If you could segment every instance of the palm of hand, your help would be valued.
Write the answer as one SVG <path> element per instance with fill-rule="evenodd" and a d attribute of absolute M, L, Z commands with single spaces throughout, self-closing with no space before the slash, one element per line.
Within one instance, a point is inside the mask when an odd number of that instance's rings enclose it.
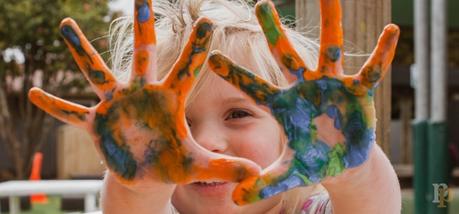
<path fill-rule="evenodd" d="M 346 168 L 359 166 L 368 158 L 369 150 L 375 139 L 375 130 L 376 122 L 373 98 L 374 89 L 383 76 L 393 57 L 399 33 L 397 25 L 387 25 L 373 54 L 357 75 L 352 76 L 344 75 L 342 67 L 342 47 L 341 10 L 339 0 L 321 0 L 321 14 L 322 18 L 319 63 L 317 71 L 309 70 L 286 37 L 273 4 L 269 1 L 265 0 L 258 3 L 256 7 L 257 16 L 272 52 L 283 69 L 284 74 L 292 85 L 285 89 L 278 88 L 232 62 L 227 58 L 217 52 L 212 53 L 209 62 L 212 69 L 222 77 L 245 92 L 259 104 L 267 106 L 283 128 L 287 136 L 288 144 L 280 158 L 272 165 L 264 170 L 262 176 L 248 179 L 241 183 L 233 193 L 233 199 L 239 204 L 249 203 L 266 198 L 295 187 L 308 185 L 319 182 L 328 176 L 338 175 Z"/>
<path fill-rule="evenodd" d="M 99 137 L 101 151 L 107 159 L 107 163 L 110 168 L 122 177 L 126 179 L 132 179 L 136 174 L 138 168 L 142 168 L 150 166 L 157 166 L 164 170 L 161 174 L 165 180 L 179 181 L 178 174 L 185 174 L 186 170 L 191 170 L 191 165 L 181 164 L 187 162 L 187 156 L 184 147 L 180 144 L 186 141 L 188 137 L 185 127 L 180 119 L 182 115 L 178 114 L 183 107 L 183 103 L 177 99 L 177 95 L 174 90 L 161 89 L 151 86 L 136 90 L 129 89 L 120 91 L 109 101 L 103 101 L 96 109 L 96 114 L 94 119 L 93 128 L 95 135 Z M 175 166 L 175 173 L 166 170 L 168 165 Z"/>
<path fill-rule="evenodd" d="M 372 97 L 371 93 L 361 96 L 357 96 L 347 89 L 341 80 L 325 77 L 317 80 L 300 82 L 291 88 L 274 95 L 269 106 L 274 116 L 283 126 L 289 141 L 289 147 L 296 151 L 294 169 L 306 176 L 305 184 L 318 182 L 327 175 L 334 175 L 340 173 L 343 169 L 360 165 L 367 157 L 369 147 L 374 140 L 375 125 L 373 121 L 374 115 Z"/>
<path fill-rule="evenodd" d="M 96 93 L 101 100 L 96 106 L 89 108 L 60 99 L 44 92 L 38 88 L 31 89 L 29 93 L 30 100 L 45 111 L 60 120 L 86 129 L 91 133 L 97 148 L 106 161 L 108 167 L 121 182 L 128 184 L 148 184 L 152 180 L 171 183 L 187 183 L 199 180 L 218 180 L 239 181 L 247 176 L 259 173 L 259 166 L 247 160 L 211 153 L 195 143 L 187 127 L 185 119 L 185 101 L 194 80 L 207 55 L 209 43 L 213 28 L 211 21 L 203 17 L 196 22 L 187 44 L 169 74 L 161 81 L 156 80 L 156 40 L 154 28 L 154 18 L 151 0 L 137 0 L 135 4 L 133 70 L 128 84 L 117 81 L 94 48 L 89 43 L 74 21 L 68 18 L 61 23 L 61 32 L 78 65 Z"/>

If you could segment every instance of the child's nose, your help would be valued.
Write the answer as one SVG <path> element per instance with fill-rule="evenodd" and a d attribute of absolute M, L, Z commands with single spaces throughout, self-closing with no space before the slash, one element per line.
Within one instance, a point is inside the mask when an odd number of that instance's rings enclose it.
<path fill-rule="evenodd" d="M 229 140 L 225 137 L 224 132 L 214 125 L 208 125 L 200 127 L 199 128 L 199 129 L 192 132 L 194 138 L 199 145 L 210 151 L 217 153 L 226 153 L 228 149 L 228 145 L 227 140 Z"/>

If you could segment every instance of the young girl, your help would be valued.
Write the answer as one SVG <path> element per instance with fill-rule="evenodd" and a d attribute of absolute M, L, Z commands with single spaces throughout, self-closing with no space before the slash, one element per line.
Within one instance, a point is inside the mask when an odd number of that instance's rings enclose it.
<path fill-rule="evenodd" d="M 64 101 L 35 88 L 29 93 L 32 102 L 59 119 L 86 129 L 93 135 L 96 146 L 109 167 L 102 193 L 102 208 L 104 213 L 398 213 L 401 207 L 400 191 L 396 175 L 389 161 L 374 141 L 374 110 L 371 90 L 383 76 L 383 72 L 393 57 L 398 31 L 394 26 L 387 27 L 375 52 L 360 74 L 353 78 L 341 76 L 342 42 L 339 0 L 321 0 L 323 22 L 320 47 L 297 32 L 281 26 L 271 1 L 260 1 L 256 10 L 242 1 L 212 0 L 154 1 L 155 13 L 159 16 L 155 23 L 150 1 L 136 0 L 134 19 L 127 17 L 116 22 L 112 32 L 112 74 L 72 20 L 66 18 L 61 25 L 61 32 L 79 66 L 101 100 L 97 106 L 89 108 Z M 212 53 L 207 63 L 208 50 L 219 50 Z M 316 68 L 317 72 L 310 72 L 308 68 Z"/>

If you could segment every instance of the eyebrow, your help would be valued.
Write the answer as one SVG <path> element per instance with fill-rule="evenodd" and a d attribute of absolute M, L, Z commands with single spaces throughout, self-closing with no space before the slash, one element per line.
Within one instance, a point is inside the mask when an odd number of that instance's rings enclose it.
<path fill-rule="evenodd" d="M 249 98 L 233 97 L 232 97 L 230 98 L 224 99 L 222 102 L 222 104 L 226 104 L 243 103 L 247 103 L 252 104 L 252 101 L 251 103 Z"/>

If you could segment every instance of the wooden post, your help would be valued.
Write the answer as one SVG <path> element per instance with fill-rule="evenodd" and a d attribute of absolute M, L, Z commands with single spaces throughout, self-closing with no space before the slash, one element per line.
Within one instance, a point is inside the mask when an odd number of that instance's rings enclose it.
<path fill-rule="evenodd" d="M 320 15 L 319 0 L 296 0 L 295 5 L 296 23 L 297 23 L 296 27 L 298 31 L 303 32 L 307 32 L 309 36 L 316 37 L 314 38 L 319 38 Z"/>
<path fill-rule="evenodd" d="M 412 165 L 412 143 L 411 145 L 412 139 L 412 132 L 411 128 L 412 122 L 412 110 L 413 104 L 410 98 L 408 97 L 404 97 L 399 104 L 401 121 L 402 125 L 401 137 L 400 141 L 401 143 L 399 149 L 400 147 L 401 155 L 401 164 L 407 165 L 408 164 Z"/>
<path fill-rule="evenodd" d="M 423 214 L 427 213 L 427 209 L 431 201 L 427 200 L 428 192 L 427 192 L 430 187 L 428 180 L 428 162 L 429 158 L 428 125 L 430 106 L 430 88 L 429 83 L 430 63 L 429 16 L 429 0 L 414 0 L 414 18 L 415 66 L 413 67 L 415 96 L 415 120 L 413 124 L 413 150 L 414 170 L 413 185 L 415 197 L 414 202 L 415 208 L 414 212 L 418 214 Z"/>
<path fill-rule="evenodd" d="M 447 77 L 448 67 L 447 40 L 448 23 L 447 20 L 447 0 L 431 0 L 431 7 L 431 76 L 430 81 L 431 94 L 430 117 L 428 133 L 429 138 L 428 147 L 428 180 L 427 184 L 429 187 L 427 191 L 428 201 L 435 202 L 428 204 L 428 214 L 447 214 L 449 207 L 445 205 L 445 189 L 441 190 L 435 187 L 449 184 L 450 178 L 450 170 L 448 150 L 447 128 L 447 83 L 448 85 Z M 435 197 L 438 193 L 439 197 Z"/>
<path fill-rule="evenodd" d="M 345 52 L 360 55 L 360 56 L 345 57 L 345 69 L 347 74 L 356 74 L 373 50 L 380 35 L 385 25 L 390 23 L 391 19 L 391 0 L 346 0 L 341 1 L 343 10 L 343 21 L 345 45 Z M 389 71 L 382 83 L 378 87 L 375 100 L 377 119 L 377 142 L 388 155 L 390 150 L 390 133 L 391 111 L 391 75 Z M 319 32 L 319 0 L 296 0 L 296 8 L 297 30 L 304 32 L 308 32 L 318 36 Z"/>

